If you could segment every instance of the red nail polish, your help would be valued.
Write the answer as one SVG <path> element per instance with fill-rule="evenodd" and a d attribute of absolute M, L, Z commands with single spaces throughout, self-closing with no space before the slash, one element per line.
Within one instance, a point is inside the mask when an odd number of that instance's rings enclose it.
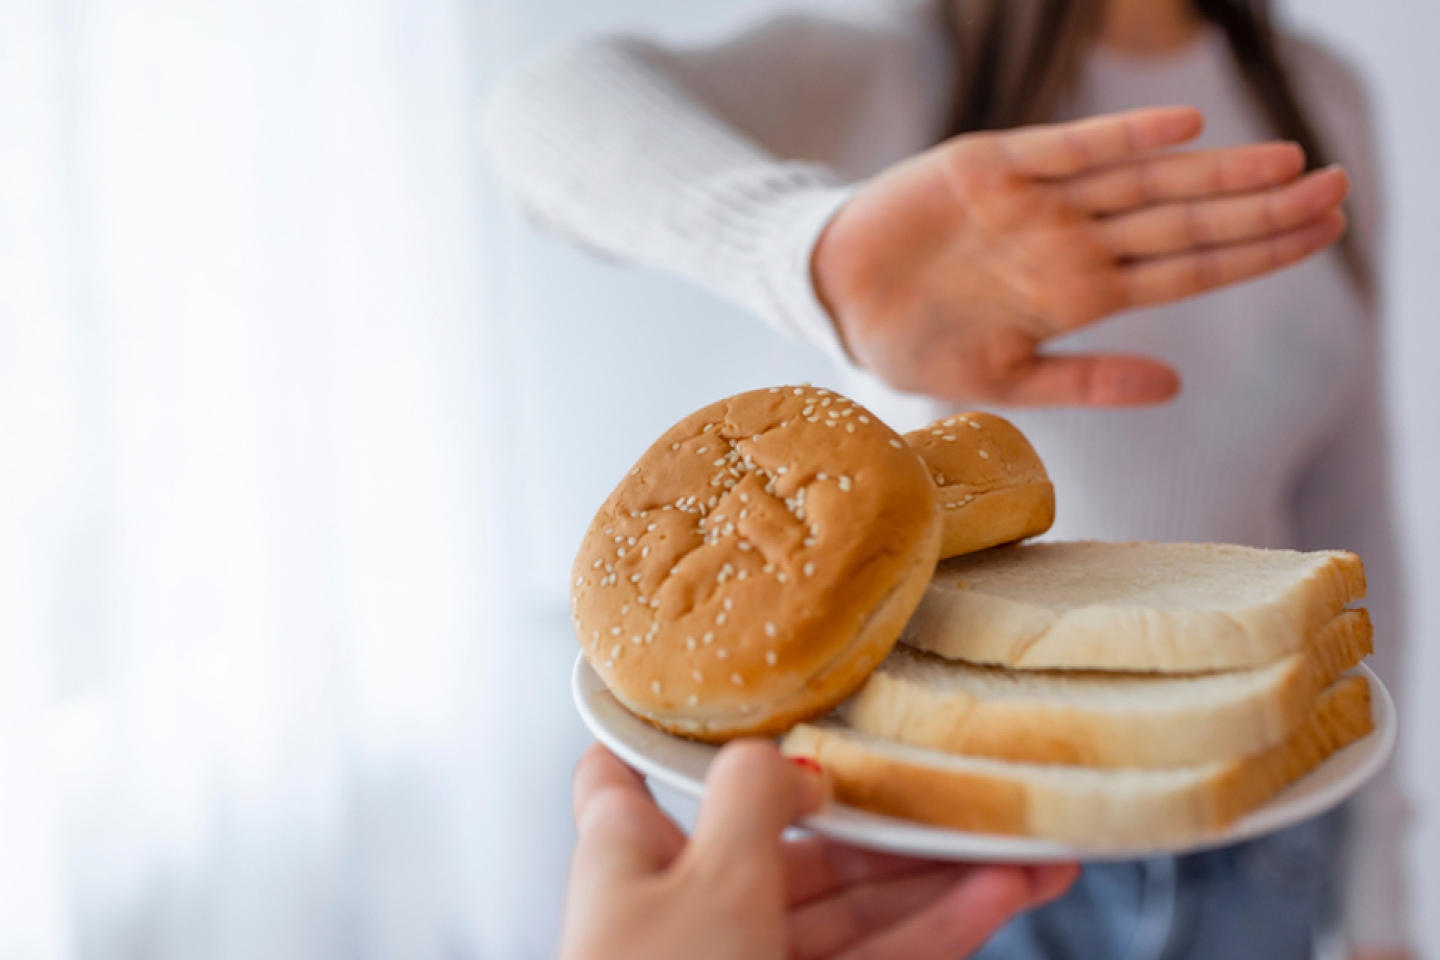
<path fill-rule="evenodd" d="M 814 774 L 823 774 L 823 769 L 819 763 L 812 758 L 804 756 L 792 756 L 788 758 L 790 762 Z"/>

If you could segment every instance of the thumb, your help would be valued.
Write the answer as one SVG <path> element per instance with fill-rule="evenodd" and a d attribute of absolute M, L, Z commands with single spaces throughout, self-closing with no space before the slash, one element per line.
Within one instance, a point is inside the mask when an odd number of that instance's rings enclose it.
<path fill-rule="evenodd" d="M 1128 406 L 1159 403 L 1173 398 L 1180 390 L 1180 377 L 1173 367 L 1156 360 L 1137 356 L 1058 354 L 1036 356 L 1030 364 L 1017 373 L 1011 387 L 1000 400 L 1006 404 L 1021 405 Z"/>
<path fill-rule="evenodd" d="M 822 773 L 786 759 L 772 743 L 755 740 L 741 740 L 725 746 L 712 763 L 706 779 L 706 795 L 692 842 L 697 858 L 722 857 L 780 857 L 779 837 L 785 827 L 822 806 L 828 793 Z"/>

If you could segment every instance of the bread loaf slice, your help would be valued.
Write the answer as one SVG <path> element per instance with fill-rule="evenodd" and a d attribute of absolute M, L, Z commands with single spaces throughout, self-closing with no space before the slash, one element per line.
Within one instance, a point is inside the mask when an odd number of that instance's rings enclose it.
<path fill-rule="evenodd" d="M 845 721 L 858 732 L 946 752 L 1006 760 L 1111 767 L 1162 768 L 1192 766 L 1256 753 L 1284 740 L 1306 719 L 1322 691 L 1371 652 L 1372 628 L 1365 610 L 1344 610 L 1296 652 L 1272 664 L 1252 670 L 1185 676 L 1178 675 L 1016 671 L 949 661 L 899 645 L 841 710 Z"/>
<path fill-rule="evenodd" d="M 1181 672 L 1246 669 L 1270 664 L 1298 650 L 1305 640 L 1366 591 L 1360 558 L 1343 550 L 1306 553 L 1214 544 L 1058 542 L 1003 547 L 942 561 L 901 639 L 910 645 L 947 658 L 1019 668 Z"/>
<path fill-rule="evenodd" d="M 1185 841 L 1222 829 L 1372 729 L 1368 684 L 1362 676 L 1348 675 L 1322 692 L 1310 717 L 1282 743 L 1245 758 L 1171 770 L 1102 770 L 1080 767 L 1018 763 L 952 755 L 869 736 L 834 721 L 798 725 L 781 742 L 786 755 L 811 757 L 831 775 L 838 801 L 875 812 L 968 831 L 1036 836 L 1098 848 L 1124 850 Z"/>

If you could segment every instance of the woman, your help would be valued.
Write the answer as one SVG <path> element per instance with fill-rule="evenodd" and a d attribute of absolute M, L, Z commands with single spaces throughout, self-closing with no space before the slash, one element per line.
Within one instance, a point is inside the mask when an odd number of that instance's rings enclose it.
<path fill-rule="evenodd" d="M 1381 676 L 1395 680 L 1400 630 L 1380 404 L 1373 274 L 1376 201 L 1363 99 L 1349 71 L 1321 48 L 1275 33 L 1259 0 L 934 0 L 846 19 L 794 16 L 772 20 L 718 47 L 681 52 L 629 39 L 586 42 L 513 82 L 496 103 L 490 133 L 498 164 L 528 208 L 547 225 L 595 249 L 690 276 L 826 352 L 846 369 L 850 391 L 902 430 L 965 405 L 1017 405 L 1008 412 L 1040 450 L 1060 494 L 1056 537 L 1232 541 L 1272 547 L 1350 547 L 1367 560 Z M 1007 926 L 981 956 L 1305 957 L 1333 924 L 1341 818 L 1335 815 L 1262 841 L 1198 856 L 1087 868 L 1069 895 Z M 1356 957 L 1408 955 L 1399 851 L 1404 808 L 1392 777 L 1373 789 L 1352 818 L 1343 928 Z M 1005 133 L 978 132 L 1123 112 L 1119 116 Z M 1311 257 L 1346 231 L 1338 205 L 1350 187 L 1349 231 L 1331 251 Z M 1193 153 L 1155 151 L 1193 141 Z"/>

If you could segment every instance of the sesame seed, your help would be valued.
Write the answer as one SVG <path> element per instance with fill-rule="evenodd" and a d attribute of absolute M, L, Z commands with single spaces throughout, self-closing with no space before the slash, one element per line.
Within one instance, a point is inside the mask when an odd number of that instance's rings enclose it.
<path fill-rule="evenodd" d="M 648 600 L 646 596 L 642 595 L 637 597 L 637 602 L 642 605 L 648 605 Z"/>
<path fill-rule="evenodd" d="M 641 636 L 637 635 L 632 635 L 632 643 L 636 645 L 640 645 L 644 642 Z"/>
<path fill-rule="evenodd" d="M 720 660 L 724 660 L 728 658 L 728 651 L 724 648 L 717 648 L 716 653 L 716 657 Z"/>
<path fill-rule="evenodd" d="M 623 648 L 618 644 L 613 646 L 610 655 L 612 659 L 619 659 L 623 652 Z"/>
<path fill-rule="evenodd" d="M 747 552 L 751 550 L 751 545 L 746 540 L 741 540 L 737 542 L 737 547 L 743 552 Z"/>
<path fill-rule="evenodd" d="M 983 449 L 978 451 L 978 453 L 981 459 L 989 459 L 989 453 Z"/>
<path fill-rule="evenodd" d="M 813 414 L 815 409 L 813 405 L 807 405 L 802 411 L 802 415 L 807 417 Z"/>
<path fill-rule="evenodd" d="M 841 490 L 847 492 L 851 490 L 852 486 L 852 480 L 847 476 L 841 476 L 839 480 L 839 486 Z"/>
<path fill-rule="evenodd" d="M 732 684 L 738 687 L 743 687 L 744 683 L 743 677 L 738 673 L 732 673 L 731 677 L 730 677 Z"/>
<path fill-rule="evenodd" d="M 696 642 L 694 636 L 690 637 L 687 637 L 685 641 L 687 649 L 692 650 L 696 649 Z"/>
<path fill-rule="evenodd" d="M 805 576 L 813 576 L 815 572 L 815 566 L 814 562 L 807 562 L 802 569 Z"/>
<path fill-rule="evenodd" d="M 637 583 L 641 580 L 641 576 L 638 572 L 630 576 L 629 581 L 632 583 Z"/>
<path fill-rule="evenodd" d="M 932 429 L 931 434 L 935 436 L 943 436 L 943 430 L 939 429 Z"/>
<path fill-rule="evenodd" d="M 723 611 L 716 616 L 715 621 L 717 625 L 722 625 L 726 622 L 727 616 Z"/>
<path fill-rule="evenodd" d="M 812 547 L 816 545 L 818 541 L 813 537 L 806 537 L 802 542 L 805 547 Z"/>
<path fill-rule="evenodd" d="M 846 424 L 846 429 L 847 433 L 855 433 L 855 428 L 854 424 Z"/>
<path fill-rule="evenodd" d="M 769 388 L 769 393 L 774 394 L 779 393 L 780 389 L 777 387 Z"/>
<path fill-rule="evenodd" d="M 842 417 L 847 417 L 851 416 L 854 412 L 854 408 L 846 408 L 841 414 Z"/>
<path fill-rule="evenodd" d="M 714 633 L 708 631 L 702 635 L 702 643 L 708 645 L 713 641 L 714 637 Z"/>
<path fill-rule="evenodd" d="M 698 697 L 692 693 L 687 699 L 687 705 L 694 707 L 698 702 Z"/>
<path fill-rule="evenodd" d="M 642 548 L 641 555 L 642 559 L 648 557 L 651 547 L 647 546 Z"/>
<path fill-rule="evenodd" d="M 654 532 L 657 528 L 657 524 L 652 523 L 647 526 L 647 532 Z"/>
<path fill-rule="evenodd" d="M 638 466 L 631 470 L 631 475 L 634 476 L 638 475 L 641 472 Z"/>
<path fill-rule="evenodd" d="M 725 610 L 731 610 L 733 607 L 733 602 L 730 597 L 726 597 L 723 601 L 723 605 Z"/>
<path fill-rule="evenodd" d="M 743 492 L 739 494 L 739 499 L 742 504 L 747 504 L 750 500 L 748 493 Z"/>
<path fill-rule="evenodd" d="M 577 577 L 575 581 L 574 585 L 578 587 L 583 585 L 584 581 L 583 577 Z"/>
<path fill-rule="evenodd" d="M 706 446 L 702 446 L 697 449 L 697 454 L 705 454 L 710 449 Z"/>
<path fill-rule="evenodd" d="M 802 388 L 797 387 L 793 389 L 793 394 L 797 396 L 801 396 L 804 392 Z"/>
<path fill-rule="evenodd" d="M 827 398 L 821 401 L 821 406 L 829 406 L 832 402 L 832 400 Z"/>
<path fill-rule="evenodd" d="M 776 636 L 777 632 L 774 622 L 767 622 L 764 627 L 766 635 L 772 637 L 772 638 Z"/>
<path fill-rule="evenodd" d="M 823 472 L 818 473 L 816 479 L 820 481 L 824 481 L 828 479 L 828 475 Z"/>
<path fill-rule="evenodd" d="M 901 449 L 903 444 L 899 441 L 893 438 L 889 440 L 889 444 L 893 447 L 897 449 Z"/>
<path fill-rule="evenodd" d="M 661 684 L 659 680 L 652 680 L 651 685 L 652 694 L 658 695 L 661 691 Z"/>
<path fill-rule="evenodd" d="M 862 423 L 866 424 L 870 423 L 870 419 L 864 415 L 859 415 L 858 420 Z"/>
<path fill-rule="evenodd" d="M 614 665 L 612 660 L 607 659 L 604 666 L 608 669 L 612 669 Z"/>
<path fill-rule="evenodd" d="M 967 421 L 970 427 L 974 429 L 982 429 L 979 423 L 972 421 Z"/>
<path fill-rule="evenodd" d="M 778 571 L 777 574 L 777 581 L 783 584 L 788 581 L 788 577 L 784 571 Z"/>
<path fill-rule="evenodd" d="M 737 579 L 742 580 L 746 579 L 748 575 L 748 571 L 743 569 L 738 572 Z"/>
<path fill-rule="evenodd" d="M 766 652 L 765 657 L 767 664 L 772 667 L 776 665 L 778 658 L 776 653 L 773 649 Z"/>
<path fill-rule="evenodd" d="M 691 674 L 692 678 L 695 682 L 699 683 L 703 682 L 704 678 L 702 673 L 698 670 L 694 670 Z"/>
<path fill-rule="evenodd" d="M 617 556 L 622 559 L 626 553 L 625 548 L 621 547 L 617 549 Z"/>
<path fill-rule="evenodd" d="M 621 616 L 628 614 L 630 608 L 628 604 L 623 604 L 621 610 Z"/>
<path fill-rule="evenodd" d="M 611 630 L 612 636 L 616 636 L 620 635 L 621 631 L 621 627 L 617 626 L 613 626 Z"/>
<path fill-rule="evenodd" d="M 948 442 L 954 442 L 956 438 L 952 434 L 947 434 L 943 436 L 944 440 Z"/>
<path fill-rule="evenodd" d="M 597 569 L 601 567 L 603 561 L 597 558 L 592 565 L 592 569 Z"/>

